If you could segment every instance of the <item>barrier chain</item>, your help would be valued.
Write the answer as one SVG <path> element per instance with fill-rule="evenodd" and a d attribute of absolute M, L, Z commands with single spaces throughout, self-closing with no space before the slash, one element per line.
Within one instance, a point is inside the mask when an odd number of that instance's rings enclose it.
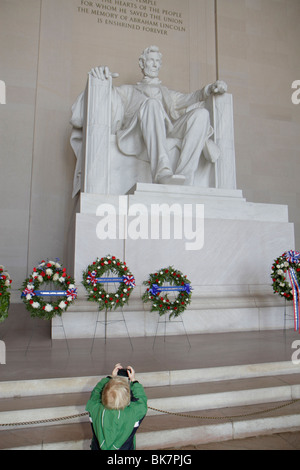
<path fill-rule="evenodd" d="M 295 399 L 283 404 L 263 410 L 236 415 L 228 416 L 201 416 L 167 411 L 155 408 L 148 406 L 148 409 L 159 412 L 165 414 L 173 415 L 181 417 L 197 419 L 220 420 L 232 420 L 244 417 L 252 416 L 260 414 L 268 413 L 291 405 L 295 403 L 300 401 L 300 397 L 299 399 Z M 0 427 L 21 426 L 26 426 L 59 421 L 69 420 L 86 416 L 88 415 L 88 412 L 84 412 L 79 414 L 70 416 L 46 419 L 27 422 L 11 423 L 1 424 L 0 422 Z"/>

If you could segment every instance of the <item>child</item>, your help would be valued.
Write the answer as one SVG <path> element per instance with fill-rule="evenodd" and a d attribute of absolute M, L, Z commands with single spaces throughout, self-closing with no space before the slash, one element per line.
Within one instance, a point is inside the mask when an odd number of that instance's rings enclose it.
<path fill-rule="evenodd" d="M 117 375 L 122 368 L 121 364 L 117 364 L 112 373 L 112 377 L 103 378 L 95 387 L 87 404 L 86 409 L 89 413 L 93 431 L 93 439 L 91 445 L 91 450 L 135 450 L 136 446 L 135 434 L 140 424 L 147 412 L 147 397 L 141 384 L 135 380 L 135 370 L 130 366 L 127 367 L 128 378 Z"/>

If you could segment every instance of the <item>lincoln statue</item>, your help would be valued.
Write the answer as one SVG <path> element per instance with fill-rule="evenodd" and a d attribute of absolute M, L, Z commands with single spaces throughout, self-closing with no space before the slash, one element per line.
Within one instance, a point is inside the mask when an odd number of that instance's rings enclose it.
<path fill-rule="evenodd" d="M 200 156 L 213 132 L 210 122 L 209 114 L 205 106 L 205 100 L 212 94 L 223 94 L 228 90 L 225 82 L 219 80 L 191 93 L 183 93 L 171 90 L 164 86 L 159 79 L 159 72 L 162 66 L 162 55 L 157 46 L 150 46 L 144 50 L 139 59 L 139 63 L 143 76 L 142 80 L 135 85 L 122 85 L 118 87 L 113 86 L 111 102 L 112 124 L 119 150 L 126 156 L 133 156 L 149 161 L 150 169 L 153 183 L 162 184 L 193 185 L 194 175 L 198 165 Z M 180 155 L 175 168 L 171 166 L 167 142 L 168 137 L 181 139 Z M 115 73 L 111 73 L 108 67 L 100 66 L 92 69 L 90 73 L 93 77 L 103 81 L 119 75 Z M 82 126 L 82 118 L 80 102 L 80 97 L 73 106 L 71 123 L 75 128 Z M 210 146 L 210 153 L 218 151 Z M 211 155 L 212 162 L 215 156 Z"/>

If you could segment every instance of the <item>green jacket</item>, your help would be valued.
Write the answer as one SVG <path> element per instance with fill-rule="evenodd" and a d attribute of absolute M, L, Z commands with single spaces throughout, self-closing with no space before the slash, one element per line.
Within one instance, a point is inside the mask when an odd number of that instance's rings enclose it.
<path fill-rule="evenodd" d="M 102 390 L 110 378 L 106 377 L 101 380 L 96 386 L 92 392 L 89 400 L 85 409 L 89 412 L 92 422 L 94 431 L 99 443 L 101 450 L 117 450 L 122 446 L 132 433 L 133 430 L 139 426 L 139 421 L 143 419 L 147 412 L 147 397 L 143 387 L 140 383 L 136 381 L 130 384 L 130 386 L 133 396 L 138 401 L 131 401 L 130 405 L 123 410 L 112 410 L 105 408 L 101 401 Z M 134 438 L 134 449 L 135 447 L 135 436 Z"/>

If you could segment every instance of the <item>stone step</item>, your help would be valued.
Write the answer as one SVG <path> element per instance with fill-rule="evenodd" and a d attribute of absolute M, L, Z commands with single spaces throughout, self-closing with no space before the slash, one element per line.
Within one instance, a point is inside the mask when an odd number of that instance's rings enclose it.
<path fill-rule="evenodd" d="M 167 415 L 147 416 L 144 420 L 137 434 L 137 450 L 155 450 L 173 448 L 179 448 L 185 445 L 202 444 L 213 442 L 247 438 L 247 437 L 294 431 L 300 431 L 300 404 L 296 402 L 283 408 L 277 408 L 283 404 L 278 402 L 258 405 L 217 409 L 206 411 L 187 413 L 188 416 Z M 49 450 L 88 450 L 91 442 L 91 428 L 88 422 L 64 424 L 45 427 L 45 426 L 13 430 L 8 433 L 0 430 L 0 449 Z M 195 418 L 198 414 L 199 419 Z M 264 412 L 271 409 L 272 411 Z"/>
<path fill-rule="evenodd" d="M 158 417 L 150 416 L 145 420 L 137 437 L 137 445 L 142 449 L 154 449 L 179 448 L 185 445 L 205 444 L 210 442 L 214 442 L 246 438 L 252 436 L 266 435 L 275 433 L 300 430 L 300 401 L 295 401 L 294 403 L 286 402 L 267 403 L 244 406 L 230 407 L 196 411 L 184 414 L 188 416 L 166 415 Z M 199 420 L 194 416 L 200 416 Z M 284 408 L 280 406 L 287 404 Z"/>
<path fill-rule="evenodd" d="M 286 401 L 300 398 L 300 373 L 298 374 L 230 380 L 179 385 L 154 387 L 145 387 L 149 402 L 148 416 L 160 413 L 150 408 L 173 412 L 182 411 L 205 410 L 227 406 L 242 405 L 247 405 L 255 403 L 264 403 L 270 401 Z M 3 398 L 0 403 L 0 424 L 25 422 L 70 416 L 75 416 L 83 413 L 91 392 L 79 392 L 77 393 L 69 393 L 48 395 L 7 398 Z"/>
<path fill-rule="evenodd" d="M 215 435 L 215 439 L 221 439 L 220 434 L 226 439 L 236 438 L 236 424 L 228 421 L 228 416 L 243 414 L 245 407 L 263 409 L 277 407 L 286 402 L 300 398 L 300 378 L 299 367 L 293 367 L 288 363 L 265 364 L 190 370 L 160 372 L 140 374 L 137 377 L 145 387 L 149 402 L 149 410 L 138 437 L 140 448 L 147 448 L 148 444 L 157 448 L 190 443 L 193 436 L 199 444 L 202 436 Z M 0 426 L 0 448 L 8 448 L 23 447 L 24 435 L 30 440 L 31 446 L 74 446 L 80 448 L 90 442 L 90 427 L 85 409 L 90 392 L 99 379 L 95 377 L 82 378 L 50 379 L 36 381 L 0 382 L 2 398 L 0 404 L 0 424 L 24 423 L 8 427 Z M 254 421 L 258 421 L 257 427 L 249 425 L 253 432 L 260 429 L 264 434 L 269 429 L 282 430 L 300 426 L 300 401 L 278 410 L 283 412 L 272 416 L 272 422 L 265 421 L 271 418 L 269 412 L 267 417 L 258 415 Z M 195 418 L 172 415 L 164 412 L 202 415 L 213 413 L 217 416 L 225 416 L 225 420 L 200 420 Z M 48 437 L 42 439 L 41 433 L 36 434 L 37 429 L 43 429 Z M 55 441 L 52 440 L 51 428 L 58 430 Z M 27 422 L 51 420 L 29 426 Z M 245 416 L 244 423 L 247 430 L 247 422 L 252 418 Z M 243 413 L 235 411 L 237 406 L 242 407 Z M 72 418 L 61 421 L 65 416 Z M 9 442 L 8 435 L 12 437 Z"/>
<path fill-rule="evenodd" d="M 175 370 L 165 371 L 158 371 L 136 374 L 136 378 L 146 387 L 172 386 L 174 385 L 221 381 L 257 377 L 265 377 L 277 375 L 288 375 L 300 373 L 300 368 L 291 361 L 282 361 L 280 362 L 272 362 L 253 364 L 246 364 L 230 366 L 211 367 L 194 369 Z M 57 394 L 91 392 L 94 387 L 101 378 L 93 376 L 85 377 L 73 377 L 10 381 L 0 381 L 0 399 L 7 398 L 32 396 L 52 395 Z"/>

